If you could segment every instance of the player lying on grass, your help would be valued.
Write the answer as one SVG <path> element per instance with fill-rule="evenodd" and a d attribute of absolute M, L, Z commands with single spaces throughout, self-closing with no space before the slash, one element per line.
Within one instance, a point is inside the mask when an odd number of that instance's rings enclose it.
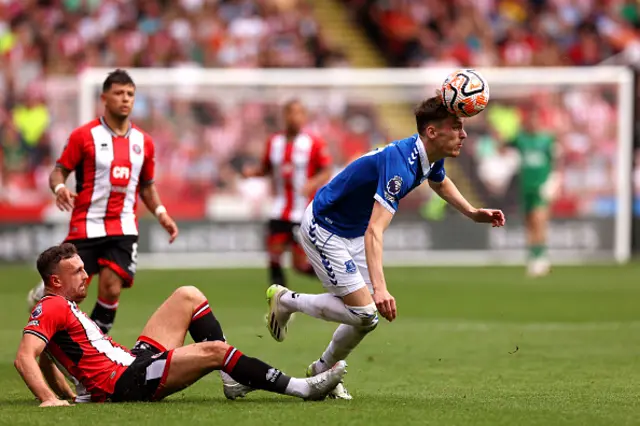
<path fill-rule="evenodd" d="M 473 221 L 491 224 L 495 227 L 504 226 L 505 218 L 501 210 L 479 209 L 474 207 L 463 197 L 454 184 L 445 174 L 444 158 L 459 156 L 466 135 L 462 119 L 447 112 L 440 97 L 433 97 L 422 102 L 415 111 L 418 133 L 406 139 L 400 140 L 366 154 L 349 165 L 318 192 L 306 211 L 301 224 L 300 237 L 304 250 L 328 294 L 306 294 L 296 293 L 277 285 L 272 286 L 266 291 L 270 306 L 267 324 L 274 339 L 280 341 L 285 339 L 291 314 L 301 312 L 320 319 L 340 323 L 329 345 L 319 359 L 310 365 L 307 371 L 309 375 L 328 370 L 336 362 L 345 358 L 378 323 L 378 312 L 390 322 L 397 316 L 396 301 L 388 290 L 383 271 L 383 235 L 398 208 L 399 201 L 427 179 L 431 188 L 443 199 Z M 330 395 L 337 398 L 352 399 L 341 383 Z"/>
<path fill-rule="evenodd" d="M 98 326 L 76 306 L 86 297 L 88 276 L 74 246 L 68 242 L 45 250 L 38 258 L 37 267 L 46 285 L 46 294 L 33 310 L 18 349 L 15 365 L 28 387 L 44 406 L 70 405 L 67 400 L 76 397 L 60 371 L 53 363 L 45 361 L 38 364 L 37 358 L 45 351 L 59 367 L 79 381 L 90 394 L 90 400 L 95 402 L 156 401 L 187 387 L 214 370 L 222 370 L 225 395 L 231 399 L 243 396 L 254 388 L 309 399 L 321 399 L 339 383 L 345 373 L 346 363 L 342 360 L 327 372 L 305 379 L 291 378 L 256 358 L 250 358 L 226 343 L 220 324 L 213 314 L 204 295 L 195 287 L 180 287 L 160 306 L 147 323 L 133 349 L 129 350 L 102 333 Z M 183 346 L 187 330 L 196 343 Z"/>

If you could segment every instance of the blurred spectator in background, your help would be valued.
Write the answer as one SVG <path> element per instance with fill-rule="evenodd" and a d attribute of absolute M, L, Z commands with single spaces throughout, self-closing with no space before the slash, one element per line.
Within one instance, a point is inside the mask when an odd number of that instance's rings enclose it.
<path fill-rule="evenodd" d="M 578 1 L 558 0 L 344 0 L 354 12 L 354 17 L 363 24 L 372 38 L 379 44 L 393 65 L 398 66 L 442 65 L 449 66 L 533 66 L 594 65 L 640 41 L 638 3 L 632 0 L 582 0 Z"/>
<path fill-rule="evenodd" d="M 604 1 L 592 0 L 447 0 L 342 0 L 351 7 L 354 21 L 361 23 L 392 65 L 402 67 L 474 67 L 497 66 L 523 67 L 536 66 L 585 66 L 596 65 L 616 54 L 640 45 L 639 5 L 637 1 L 621 0 Z M 552 206 L 553 215 L 568 217 L 576 215 L 611 216 L 615 211 L 615 153 L 618 135 L 615 105 L 617 95 L 612 87 L 589 86 L 554 92 L 518 93 L 512 98 L 495 96 L 484 115 L 469 122 L 469 142 L 477 146 L 462 161 L 466 162 L 466 172 L 478 178 L 473 182 L 484 198 L 506 197 L 503 202 L 516 205 L 516 198 L 512 195 L 514 160 L 501 146 L 503 141 L 511 141 L 521 129 L 521 116 L 517 103 L 518 99 L 528 99 L 524 109 L 540 118 L 540 130 L 556 135 L 558 144 L 568 155 L 557 165 L 566 177 L 560 190 L 561 195 Z M 487 177 L 486 170 L 498 170 L 497 164 L 501 172 Z"/>
<path fill-rule="evenodd" d="M 181 69 L 235 67 L 349 67 L 345 54 L 329 44 L 308 0 L 6 0 L 0 2 L 0 195 L 0 203 L 46 203 L 52 199 L 37 177 L 40 165 L 60 153 L 68 132 L 78 125 L 77 74 L 88 67 L 173 67 Z M 633 46 L 640 52 L 638 3 L 632 0 L 449 0 L 342 0 L 353 14 L 354 25 L 362 25 L 391 65 L 419 67 L 592 65 Z M 160 168 L 157 172 L 157 185 L 167 196 L 166 204 L 180 203 L 183 218 L 202 218 L 210 207 L 205 200 L 250 191 L 254 201 L 265 197 L 263 185 L 248 186 L 238 181 L 241 164 L 259 157 L 264 139 L 276 130 L 278 106 L 282 99 L 254 97 L 216 87 L 185 87 L 156 89 L 138 88 L 134 121 L 154 134 Z M 561 197 L 552 207 L 553 215 L 611 214 L 614 189 L 616 93 L 606 86 L 536 94 L 528 108 L 538 112 L 546 130 L 555 134 L 568 155 L 559 165 L 566 173 Z M 309 103 L 310 129 L 324 138 L 338 167 L 389 139 L 375 103 L 334 92 Z M 469 143 L 478 146 L 459 160 L 470 177 L 478 176 L 478 167 L 509 161 L 499 141 L 510 140 L 521 128 L 517 100 L 530 94 L 518 92 L 513 99 L 495 96 L 486 113 L 469 122 Z M 472 179 L 483 198 L 513 197 L 507 171 L 498 183 Z M 584 193 L 589 167 L 596 171 L 589 176 L 603 176 Z M 251 215 L 259 215 L 259 209 L 253 207 Z"/>
<path fill-rule="evenodd" d="M 44 102 L 43 95 L 37 92 L 33 85 L 25 93 L 23 102 L 16 103 L 12 110 L 12 125 L 19 136 L 21 146 L 25 149 L 29 156 L 29 169 L 36 168 L 39 163 L 49 152 L 49 147 L 47 139 L 47 132 L 50 122 L 48 107 Z"/>
<path fill-rule="evenodd" d="M 62 75 L 74 76 L 87 67 L 255 67 L 322 67 L 345 63 L 341 53 L 328 48 L 309 2 L 273 0 L 130 0 L 5 0 L 0 3 L 0 151 L 2 155 L 1 182 L 5 190 L 17 187 L 39 193 L 32 202 L 50 200 L 50 194 L 37 188 L 37 170 L 50 156 L 58 154 L 65 140 L 57 140 L 76 126 L 77 114 L 69 104 L 73 99 L 62 101 L 47 94 L 46 81 Z M 137 102 L 135 121 L 152 129 L 157 138 L 160 161 L 168 166 L 159 171 L 160 186 L 165 177 L 172 185 L 186 189 L 185 196 L 199 197 L 215 188 L 223 190 L 233 187 L 233 171 L 227 164 L 239 147 L 244 127 L 243 111 L 232 111 L 210 103 L 152 98 L 142 91 Z M 263 128 L 253 143 L 257 147 L 271 129 Z M 252 114 L 260 122 L 264 114 L 262 105 Z M 13 204 L 26 201 L 29 197 L 24 196 L 10 199 Z"/>

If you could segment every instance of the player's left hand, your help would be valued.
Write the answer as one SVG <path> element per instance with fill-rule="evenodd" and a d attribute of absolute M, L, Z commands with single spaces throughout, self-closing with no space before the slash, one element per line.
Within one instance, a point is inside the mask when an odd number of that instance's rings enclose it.
<path fill-rule="evenodd" d="M 49 407 L 68 406 L 73 406 L 73 404 L 70 404 L 68 401 L 55 398 L 45 401 L 40 404 L 40 407 Z"/>
<path fill-rule="evenodd" d="M 170 236 L 169 243 L 171 243 L 175 240 L 179 233 L 178 227 L 172 218 L 170 217 L 168 213 L 162 213 L 158 215 L 158 220 L 162 227 L 168 232 Z"/>
<path fill-rule="evenodd" d="M 397 315 L 397 311 L 395 299 L 387 290 L 373 292 L 373 298 L 374 302 L 379 313 L 386 319 L 391 322 L 395 319 Z"/>
<path fill-rule="evenodd" d="M 501 227 L 505 225 L 506 221 L 504 213 L 500 210 L 492 209 L 477 209 L 472 213 L 471 218 L 477 223 L 491 223 L 493 227 Z"/>

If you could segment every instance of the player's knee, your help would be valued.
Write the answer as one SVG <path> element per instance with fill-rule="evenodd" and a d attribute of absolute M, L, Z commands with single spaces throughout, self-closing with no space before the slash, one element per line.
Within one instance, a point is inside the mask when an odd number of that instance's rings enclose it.
<path fill-rule="evenodd" d="M 224 363 L 224 359 L 229 346 L 228 344 L 222 341 L 213 341 L 211 342 L 204 342 L 198 343 L 203 355 L 206 360 L 208 367 L 218 369 L 223 367 Z"/>
<path fill-rule="evenodd" d="M 378 314 L 375 304 L 372 303 L 368 305 L 362 306 L 346 306 L 354 315 L 358 317 L 360 321 L 360 325 L 358 327 L 364 331 L 369 332 L 373 331 L 377 326 L 379 321 Z"/>
<path fill-rule="evenodd" d="M 203 294 L 197 287 L 193 286 L 182 286 L 174 291 L 173 295 L 178 298 L 184 301 L 193 303 L 198 304 L 202 303 L 207 298 Z"/>

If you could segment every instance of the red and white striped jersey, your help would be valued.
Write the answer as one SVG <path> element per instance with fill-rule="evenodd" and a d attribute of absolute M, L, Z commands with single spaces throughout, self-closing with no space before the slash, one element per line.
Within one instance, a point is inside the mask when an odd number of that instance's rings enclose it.
<path fill-rule="evenodd" d="M 288 140 L 282 132 L 272 136 L 267 142 L 267 148 L 263 160 L 263 168 L 270 173 L 272 177 L 274 193 L 274 200 L 270 218 L 298 223 L 302 218 L 304 211 L 314 194 L 307 197 L 302 194 L 302 190 L 309 179 L 331 164 L 331 159 L 325 144 L 322 140 L 307 133 L 300 133 L 293 140 Z"/>
<path fill-rule="evenodd" d="M 135 358 L 126 348 L 112 341 L 111 337 L 104 335 L 96 324 L 72 302 L 60 296 L 45 296 L 34 308 L 23 333 L 33 335 L 43 340 L 46 345 L 46 349 L 56 362 L 60 366 L 81 383 L 91 395 L 91 399 L 96 402 L 103 401 L 114 391 L 115 385 L 128 366 L 132 364 Z"/>
<path fill-rule="evenodd" d="M 68 240 L 97 238 L 107 236 L 138 235 L 136 212 L 137 201 L 140 184 L 152 183 L 154 176 L 155 161 L 153 140 L 137 126 L 132 126 L 125 136 L 118 136 L 105 124 L 103 117 L 92 121 L 74 130 L 71 135 L 56 165 L 76 173 L 77 193 L 70 223 Z"/>

